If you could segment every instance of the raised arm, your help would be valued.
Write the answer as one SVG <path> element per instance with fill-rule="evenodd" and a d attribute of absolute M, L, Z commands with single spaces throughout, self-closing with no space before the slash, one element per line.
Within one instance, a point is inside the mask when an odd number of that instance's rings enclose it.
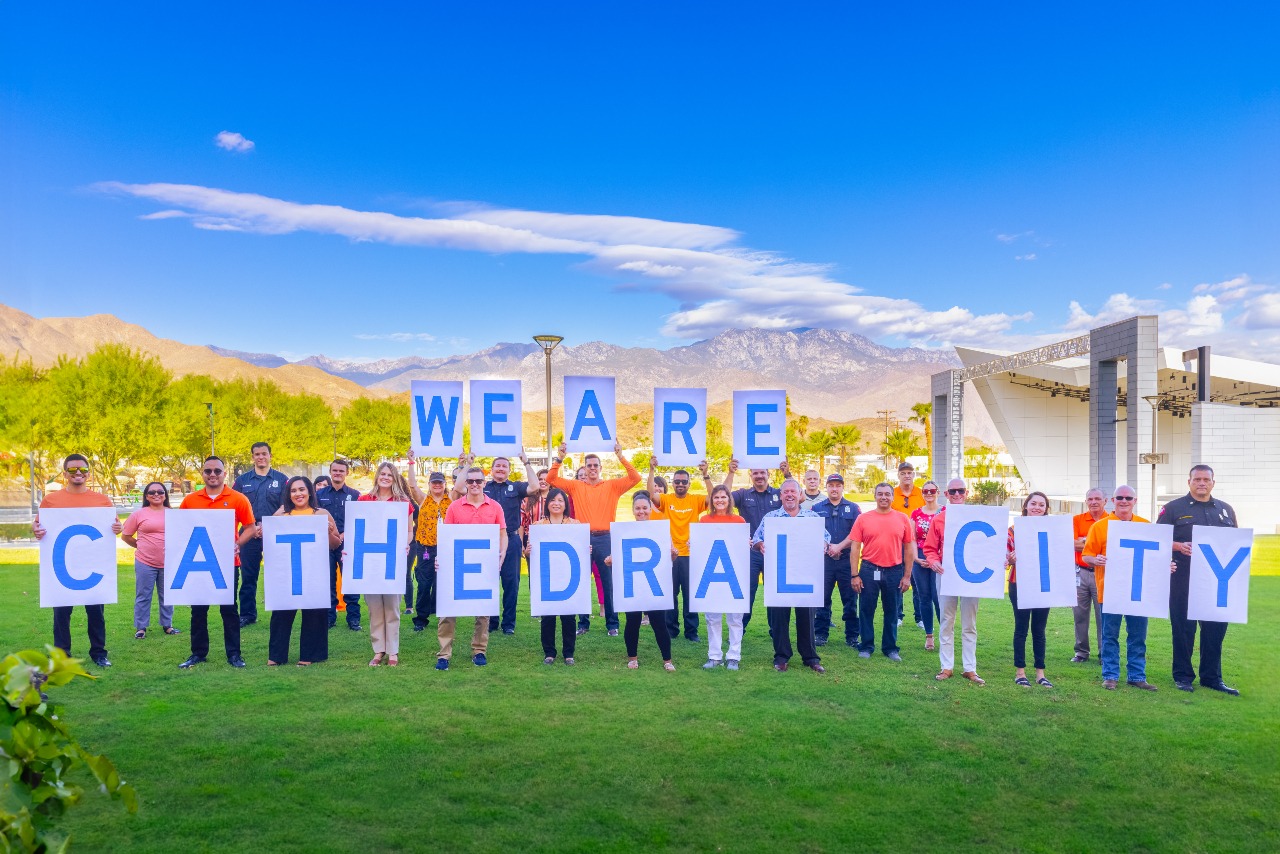
<path fill-rule="evenodd" d="M 736 459 L 731 459 L 729 462 L 728 469 L 723 483 L 731 492 L 735 474 L 738 468 L 738 463 Z"/>

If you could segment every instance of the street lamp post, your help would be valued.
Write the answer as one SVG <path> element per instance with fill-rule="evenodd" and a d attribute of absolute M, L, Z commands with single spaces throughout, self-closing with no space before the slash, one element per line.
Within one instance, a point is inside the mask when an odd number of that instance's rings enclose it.
<path fill-rule="evenodd" d="M 547 335 L 534 335 L 533 340 L 541 346 L 545 355 L 546 426 L 547 458 L 547 468 L 551 466 L 553 442 L 552 421 L 551 372 L 551 353 L 563 340 L 563 336 Z"/>
<path fill-rule="evenodd" d="M 210 456 L 216 454 L 215 423 L 214 403 L 210 402 L 205 403 L 209 414 L 210 422 L 210 433 L 211 447 Z"/>
<path fill-rule="evenodd" d="M 1154 520 L 1156 516 L 1157 506 L 1156 485 L 1157 475 L 1157 465 L 1160 460 L 1160 456 L 1157 452 L 1157 436 L 1159 404 L 1161 400 L 1161 395 L 1157 394 L 1142 397 L 1152 408 L 1152 444 L 1149 458 L 1151 465 L 1150 500 L 1150 513 L 1149 518 Z"/>
<path fill-rule="evenodd" d="M 333 459 L 337 459 L 337 429 L 338 423 L 336 420 L 332 420 L 330 425 L 332 430 L 333 440 Z"/>

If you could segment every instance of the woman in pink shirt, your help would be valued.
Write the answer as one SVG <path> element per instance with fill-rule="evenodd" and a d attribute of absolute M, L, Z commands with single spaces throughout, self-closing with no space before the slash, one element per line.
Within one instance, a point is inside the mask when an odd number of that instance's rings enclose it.
<path fill-rule="evenodd" d="M 151 482 L 143 489 L 144 505 L 131 514 L 123 525 L 121 537 L 124 542 L 135 549 L 135 597 L 134 618 L 136 640 L 145 638 L 150 622 L 153 590 L 159 594 L 159 617 L 161 626 L 165 634 L 175 635 L 181 632 L 172 626 L 173 606 L 164 603 L 164 530 L 165 510 L 171 506 L 167 488 L 159 482 Z"/>
<path fill-rule="evenodd" d="M 939 576 L 932 571 L 922 551 L 918 551 L 915 565 L 911 570 L 913 585 L 923 606 L 922 624 L 926 632 L 925 651 L 934 651 L 933 627 L 935 618 L 941 620 L 940 602 L 938 595 Z M 938 504 L 939 488 L 935 481 L 929 480 L 920 487 L 925 503 L 910 514 L 918 548 L 922 547 L 934 517 L 941 509 Z"/>

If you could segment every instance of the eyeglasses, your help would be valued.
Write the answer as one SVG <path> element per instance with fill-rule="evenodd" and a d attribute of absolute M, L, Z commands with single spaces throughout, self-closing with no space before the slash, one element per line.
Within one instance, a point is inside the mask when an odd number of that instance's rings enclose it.
<path fill-rule="evenodd" d="M 1136 496 L 1115 496 L 1113 501 L 1136 501 Z"/>
<path fill-rule="evenodd" d="M 595 463 L 587 462 L 584 467 L 589 468 L 600 468 L 601 464 L 597 462 Z"/>
<path fill-rule="evenodd" d="M 948 489 L 946 491 L 948 495 L 962 495 L 967 493 L 967 489 Z"/>
<path fill-rule="evenodd" d="M 676 479 L 672 481 L 673 485 L 689 485 L 690 481 L 686 479 Z"/>
<path fill-rule="evenodd" d="M 151 496 L 162 497 L 166 494 L 163 490 L 158 491 L 154 490 L 149 490 L 144 494 L 149 497 Z"/>
<path fill-rule="evenodd" d="M 63 470 L 68 474 L 78 474 L 83 475 L 89 473 L 89 467 L 78 466 L 80 467 L 68 467 Z"/>
<path fill-rule="evenodd" d="M 218 468 L 204 468 L 201 472 L 205 475 L 213 475 L 222 474 L 224 471 L 224 469 Z"/>
<path fill-rule="evenodd" d="M 937 489 L 922 489 L 922 495 L 936 495 L 938 491 Z"/>
<path fill-rule="evenodd" d="M 469 478 L 465 480 L 467 484 L 483 484 L 485 479 L 481 478 Z"/>

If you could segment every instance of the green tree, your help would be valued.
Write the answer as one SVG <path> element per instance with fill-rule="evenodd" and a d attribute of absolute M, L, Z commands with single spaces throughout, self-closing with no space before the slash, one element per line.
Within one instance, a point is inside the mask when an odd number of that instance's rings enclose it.
<path fill-rule="evenodd" d="M 818 457 L 819 465 L 818 469 L 821 476 L 825 479 L 826 456 L 838 445 L 834 432 L 826 430 L 818 430 L 809 434 L 807 445 L 807 450 Z"/>
<path fill-rule="evenodd" d="M 855 483 L 856 488 L 862 493 L 871 493 L 875 486 L 886 481 L 886 472 L 878 466 L 873 465 L 869 465 Z"/>
<path fill-rule="evenodd" d="M 911 408 L 913 415 L 907 419 L 911 423 L 921 424 L 924 434 L 924 451 L 928 460 L 928 469 L 930 476 L 934 475 L 934 470 L 932 464 L 932 402 L 915 403 Z"/>
<path fill-rule="evenodd" d="M 707 419 L 707 459 L 710 467 L 715 470 L 726 471 L 732 455 L 732 448 L 729 442 L 724 439 L 724 428 L 720 419 L 710 415 Z"/>
<path fill-rule="evenodd" d="M 841 425 L 832 428 L 831 433 L 835 449 L 839 455 L 839 471 L 843 477 L 847 471 L 849 457 L 859 444 L 862 436 L 860 428 L 855 425 Z"/>
<path fill-rule="evenodd" d="M 206 404 L 218 400 L 217 384 L 212 378 L 201 375 L 189 375 L 170 382 L 165 390 L 159 420 L 156 426 L 158 434 L 151 463 L 161 480 L 170 480 L 180 483 L 199 472 L 203 460 L 210 452 L 210 420 Z"/>
<path fill-rule="evenodd" d="M 52 403 L 47 370 L 36 368 L 30 360 L 8 360 L 0 356 L 0 450 L 25 458 L 28 454 L 33 455 L 36 483 L 41 489 L 55 475 L 58 465 L 52 427 L 54 420 L 51 415 Z"/>
<path fill-rule="evenodd" d="M 888 433 L 881 444 L 881 453 L 885 455 L 886 469 L 893 467 L 907 457 L 919 454 L 921 451 L 915 433 L 908 429 L 904 428 Z"/>
<path fill-rule="evenodd" d="M 341 448 L 353 462 L 367 470 L 380 460 L 401 456 L 408 450 L 410 441 L 410 425 L 408 402 L 383 399 L 357 398 L 345 406 L 339 416 L 339 432 L 342 438 Z"/>

